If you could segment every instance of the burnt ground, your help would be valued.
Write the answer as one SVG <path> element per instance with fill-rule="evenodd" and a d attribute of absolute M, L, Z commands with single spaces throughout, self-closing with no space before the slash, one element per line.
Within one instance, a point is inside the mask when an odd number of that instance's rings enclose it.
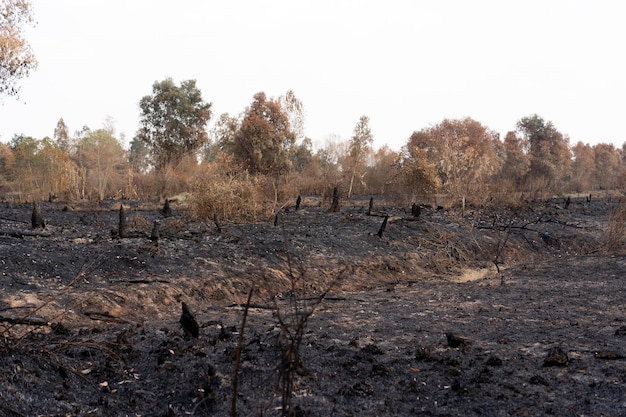
<path fill-rule="evenodd" d="M 2 203 L 0 215 L 0 416 L 231 416 L 234 369 L 238 369 L 237 415 L 281 415 L 282 394 L 288 393 L 293 416 L 376 416 L 380 415 L 463 416 L 626 416 L 626 256 L 614 234 L 607 234 L 607 220 L 618 204 L 615 198 L 574 199 L 567 209 L 562 200 L 533 203 L 517 210 L 469 209 L 465 212 L 424 208 L 416 220 L 397 203 L 377 203 L 369 216 L 366 200 L 354 202 L 334 215 L 312 200 L 263 223 L 246 224 L 224 223 L 220 232 L 212 222 L 192 221 L 181 202 L 173 204 L 174 215 L 165 219 L 154 203 L 125 202 L 130 238 L 117 238 L 119 202 L 88 204 L 40 203 L 47 225 L 44 231 L 30 231 L 31 205 Z M 182 302 L 188 304 L 199 325 L 199 338 L 186 337 L 179 323 Z M 290 334 L 297 339 L 301 361 L 284 368 Z M 240 345 L 240 329 L 250 288 L 254 288 Z M 149 239 L 154 219 L 160 223 L 158 244 Z M 288 391 L 281 390 L 280 376 L 292 375 Z M 385 214 L 390 216 L 381 238 L 377 234 Z M 612 221 L 613 229 L 623 234 L 623 223 Z M 236 361 L 238 345 L 242 348 L 238 366 Z"/>

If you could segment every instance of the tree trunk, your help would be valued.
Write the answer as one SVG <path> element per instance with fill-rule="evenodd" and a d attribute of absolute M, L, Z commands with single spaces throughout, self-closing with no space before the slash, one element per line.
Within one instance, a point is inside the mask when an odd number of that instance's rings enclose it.
<path fill-rule="evenodd" d="M 352 194 L 353 184 L 355 175 L 353 171 L 351 178 L 348 192 L 347 197 L 349 199 L 351 198 Z"/>
<path fill-rule="evenodd" d="M 120 206 L 119 215 L 119 219 L 118 234 L 120 238 L 124 238 L 127 237 L 127 227 L 124 208 L 122 204 Z"/>

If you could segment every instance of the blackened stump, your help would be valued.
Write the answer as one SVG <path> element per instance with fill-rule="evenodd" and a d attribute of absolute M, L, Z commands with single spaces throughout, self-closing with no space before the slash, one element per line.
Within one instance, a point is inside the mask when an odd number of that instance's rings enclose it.
<path fill-rule="evenodd" d="M 182 302 L 182 313 L 179 321 L 182 327 L 186 337 L 193 336 L 191 337 L 198 338 L 199 336 L 199 326 L 195 318 L 188 307 L 185 302 Z"/>
<path fill-rule="evenodd" d="M 163 210 L 162 208 L 162 213 L 165 218 L 171 217 L 172 215 L 172 210 L 170 206 L 169 201 L 170 200 L 166 199 L 164 205 Z"/>
<path fill-rule="evenodd" d="M 123 238 L 127 237 L 127 227 L 125 213 L 123 205 L 120 205 L 119 215 L 119 219 L 118 234 L 120 238 Z"/>
<path fill-rule="evenodd" d="M 33 230 L 38 229 L 45 229 L 45 221 L 42 215 L 39 207 L 37 203 L 33 203 L 33 209 L 31 219 L 31 225 Z"/>
<path fill-rule="evenodd" d="M 333 190 L 333 194 L 331 207 L 329 208 L 328 212 L 333 213 L 337 213 L 340 211 L 339 194 L 338 187 L 335 186 Z"/>

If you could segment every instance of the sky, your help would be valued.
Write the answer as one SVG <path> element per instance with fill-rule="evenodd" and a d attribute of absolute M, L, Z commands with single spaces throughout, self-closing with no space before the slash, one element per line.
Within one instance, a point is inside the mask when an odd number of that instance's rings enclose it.
<path fill-rule="evenodd" d="M 93 130 L 104 127 L 107 120 L 114 122 L 118 138 L 124 134 L 126 146 L 139 128 L 139 100 L 152 92 L 152 83 L 170 77 L 177 83 L 195 78 L 205 101 L 213 103 L 213 122 L 224 112 L 234 116 L 244 111 L 258 91 L 278 98 L 291 89 L 302 102 L 306 111 L 305 133 L 319 148 L 330 138 L 348 140 L 362 115 L 369 116 L 375 147 L 386 145 L 399 151 L 412 133 L 450 119 L 470 117 L 504 136 L 523 117 L 537 114 L 570 138 L 570 143 L 611 143 L 620 148 L 626 139 L 623 120 L 626 115 L 626 33 L 621 1 L 537 0 L 513 1 L 491 0 L 384 0 L 234 0 L 224 1 L 184 0 L 32 0 L 37 25 L 25 33 L 40 64 L 34 73 L 20 81 L 20 98 L 0 97 L 0 141 L 7 142 L 17 133 L 39 138 L 52 137 L 57 122 L 62 117 L 72 134 L 86 125 Z"/>

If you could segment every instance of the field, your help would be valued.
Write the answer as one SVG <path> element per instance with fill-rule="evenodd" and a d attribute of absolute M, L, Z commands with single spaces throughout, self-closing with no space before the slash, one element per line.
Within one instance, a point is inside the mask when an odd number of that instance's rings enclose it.
<path fill-rule="evenodd" d="M 339 213 L 328 213 L 327 203 L 306 198 L 299 210 L 289 207 L 264 223 L 200 222 L 187 213 L 185 201 L 172 202 L 173 215 L 165 218 L 156 202 L 39 203 L 47 227 L 31 231 L 32 205 L 2 203 L 0 223 L 0 416 L 228 416 L 233 412 L 232 391 L 236 387 L 236 415 L 281 415 L 286 407 L 294 416 L 626 416 L 626 266 L 624 209 L 617 197 L 594 196 L 526 203 L 515 209 L 476 207 L 442 209 L 423 207 L 417 218 L 403 202 L 375 200 L 370 212 L 367 199 L 346 202 Z M 184 301 L 199 325 L 199 338 L 187 335 L 179 322 Z M 120 203 L 124 203 L 129 235 L 121 239 L 118 234 Z M 150 239 L 155 220 L 158 224 L 158 239 Z"/>

